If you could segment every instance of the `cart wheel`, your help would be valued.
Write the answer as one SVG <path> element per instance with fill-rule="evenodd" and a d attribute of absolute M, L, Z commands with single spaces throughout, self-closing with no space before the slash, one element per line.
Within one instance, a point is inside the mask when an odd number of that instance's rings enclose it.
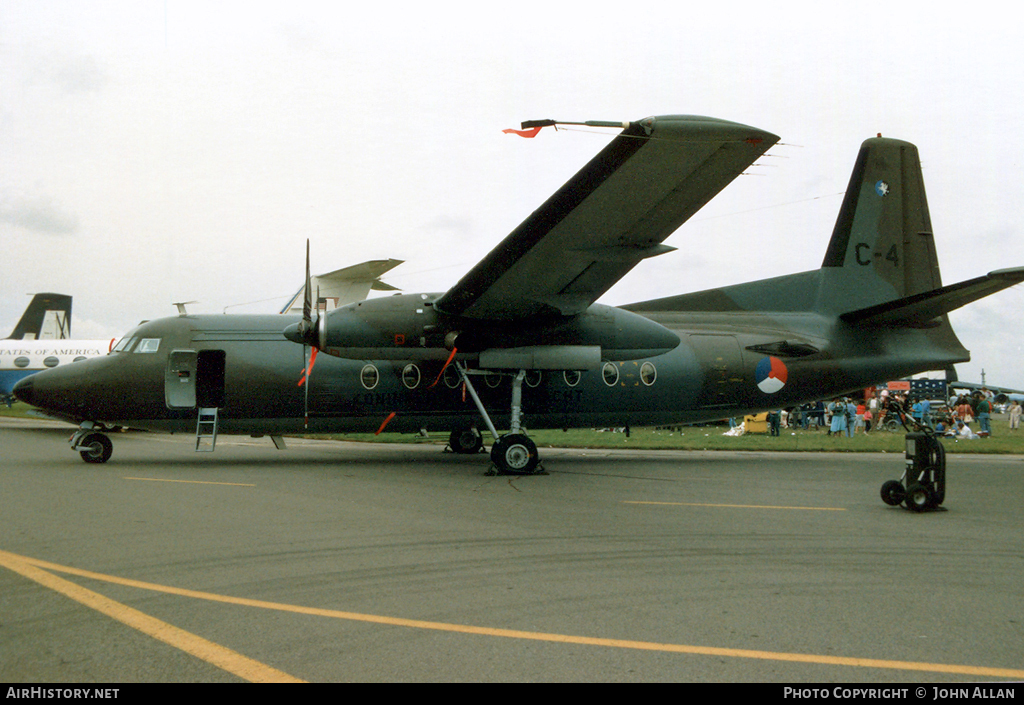
<path fill-rule="evenodd" d="M 894 506 L 900 505 L 904 500 L 906 496 L 906 492 L 901 482 L 894 480 L 890 480 L 883 484 L 880 492 L 881 498 L 887 505 Z"/>
<path fill-rule="evenodd" d="M 934 499 L 932 491 L 926 486 L 921 484 L 914 484 L 906 489 L 905 506 L 909 509 L 916 512 L 921 512 L 934 506 Z"/>

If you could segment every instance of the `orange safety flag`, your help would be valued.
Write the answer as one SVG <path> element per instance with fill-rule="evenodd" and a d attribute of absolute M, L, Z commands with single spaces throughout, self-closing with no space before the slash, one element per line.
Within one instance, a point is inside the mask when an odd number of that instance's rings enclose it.
<path fill-rule="evenodd" d="M 308 368 L 303 370 L 303 373 L 297 385 L 301 388 L 311 374 L 316 357 L 318 352 L 318 348 L 312 347 Z"/>
<path fill-rule="evenodd" d="M 542 128 L 542 126 L 538 126 L 527 130 L 505 129 L 502 133 L 509 134 L 515 134 L 525 138 L 532 138 L 536 136 Z"/>
<path fill-rule="evenodd" d="M 385 428 L 392 419 L 396 416 L 396 412 L 391 412 L 385 419 L 379 428 L 374 435 L 379 435 Z"/>

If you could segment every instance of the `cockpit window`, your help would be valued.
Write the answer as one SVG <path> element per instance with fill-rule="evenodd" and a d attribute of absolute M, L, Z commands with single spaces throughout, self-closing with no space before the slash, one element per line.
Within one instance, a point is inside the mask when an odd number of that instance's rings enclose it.
<path fill-rule="evenodd" d="M 154 353 L 158 351 L 161 339 L 157 338 L 147 338 L 140 341 L 138 346 L 135 351 L 137 353 Z"/>
<path fill-rule="evenodd" d="M 126 336 L 120 340 L 113 350 L 113 352 L 130 352 L 138 339 L 137 337 Z"/>

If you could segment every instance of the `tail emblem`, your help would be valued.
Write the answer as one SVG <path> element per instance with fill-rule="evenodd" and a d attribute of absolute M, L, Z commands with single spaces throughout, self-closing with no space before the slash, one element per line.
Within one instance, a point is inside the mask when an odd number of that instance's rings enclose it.
<path fill-rule="evenodd" d="M 875 190 L 877 194 L 881 197 L 885 197 L 889 193 L 890 187 L 888 183 L 883 180 L 879 180 L 875 185 Z"/>
<path fill-rule="evenodd" d="M 764 357 L 759 362 L 755 370 L 755 380 L 759 389 L 764 393 L 771 394 L 778 392 L 785 386 L 788 375 L 788 371 L 785 365 L 780 359 L 773 357 Z"/>

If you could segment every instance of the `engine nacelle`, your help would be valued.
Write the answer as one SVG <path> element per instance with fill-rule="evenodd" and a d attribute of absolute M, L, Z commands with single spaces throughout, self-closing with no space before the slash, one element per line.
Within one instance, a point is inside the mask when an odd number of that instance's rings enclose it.
<path fill-rule="evenodd" d="M 538 369 L 587 369 L 592 368 L 593 358 L 623 360 L 657 356 L 673 349 L 681 342 L 677 335 L 654 321 L 624 310 L 596 304 L 577 316 L 513 321 L 484 321 L 442 315 L 432 306 L 438 295 L 416 294 L 376 298 L 350 304 L 321 315 L 316 333 L 317 346 L 322 352 L 342 358 L 368 360 L 446 360 L 454 347 L 463 355 L 489 357 L 491 367 Z M 306 342 L 297 324 L 285 330 L 285 336 L 296 342 Z"/>

